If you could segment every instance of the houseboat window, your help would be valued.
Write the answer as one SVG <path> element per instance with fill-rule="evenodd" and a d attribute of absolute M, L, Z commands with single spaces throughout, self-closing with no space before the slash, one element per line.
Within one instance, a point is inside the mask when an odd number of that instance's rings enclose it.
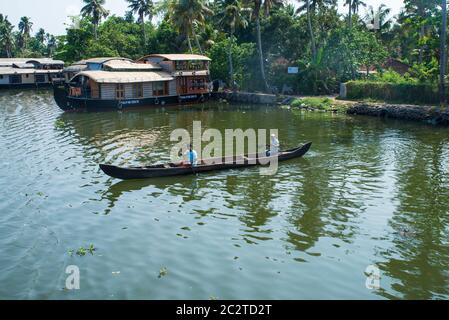
<path fill-rule="evenodd" d="M 133 97 L 136 98 L 142 98 L 143 96 L 143 84 L 141 83 L 136 83 L 138 84 L 133 84 L 132 91 L 133 89 Z"/>
<path fill-rule="evenodd" d="M 200 61 L 191 61 L 190 63 L 189 70 L 201 70 L 203 67 L 203 63 Z"/>
<path fill-rule="evenodd" d="M 45 82 L 45 75 L 41 74 L 37 74 L 35 79 L 37 83 L 41 83 Z"/>
<path fill-rule="evenodd" d="M 189 70 L 193 71 L 198 70 L 202 70 L 207 69 L 207 62 L 201 61 L 177 61 L 176 64 L 176 70 L 185 71 L 189 71 Z"/>
<path fill-rule="evenodd" d="M 3 75 L 0 75 L 0 79 L 3 79 Z"/>
<path fill-rule="evenodd" d="M 153 95 L 156 96 L 163 96 L 168 94 L 168 83 L 166 82 L 154 82 L 153 85 Z"/>
<path fill-rule="evenodd" d="M 116 87 L 116 98 L 119 99 L 123 99 L 124 97 L 124 85 L 122 84 L 117 84 Z"/>
<path fill-rule="evenodd" d="M 195 78 L 190 81 L 190 91 L 203 90 L 207 89 L 206 79 L 204 78 Z"/>

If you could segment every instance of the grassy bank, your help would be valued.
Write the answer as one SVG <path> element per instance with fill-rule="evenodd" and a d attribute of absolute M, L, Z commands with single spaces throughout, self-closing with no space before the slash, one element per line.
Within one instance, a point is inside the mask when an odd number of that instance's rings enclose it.
<path fill-rule="evenodd" d="M 303 97 L 301 98 L 296 98 L 292 100 L 289 104 L 284 106 L 284 107 L 303 110 L 308 111 L 327 112 L 342 113 L 346 112 L 348 108 L 353 104 L 349 101 L 337 100 L 332 97 Z"/>

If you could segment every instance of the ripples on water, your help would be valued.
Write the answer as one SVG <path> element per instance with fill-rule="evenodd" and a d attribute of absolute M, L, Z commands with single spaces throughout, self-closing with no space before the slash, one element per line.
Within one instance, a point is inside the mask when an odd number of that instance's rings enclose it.
<path fill-rule="evenodd" d="M 0 197 L 0 298 L 40 299 L 109 298 L 133 298 L 144 299 L 183 298 L 206 299 L 212 296 L 224 299 L 259 298 L 266 299 L 341 298 L 449 298 L 448 256 L 449 142 L 447 129 L 412 123 L 366 118 L 297 113 L 273 108 L 256 109 L 244 106 L 208 105 L 193 108 L 142 110 L 126 112 L 82 113 L 62 113 L 56 106 L 50 93 L 2 91 L 0 95 L 0 187 L 2 191 Z M 212 173 L 196 176 L 120 182 L 103 175 L 97 164 L 103 162 L 121 165 L 136 165 L 167 160 L 170 148 L 169 135 L 174 128 L 191 128 L 193 120 L 201 120 L 204 128 L 279 128 L 280 138 L 286 147 L 310 140 L 314 143 L 307 157 L 282 163 L 276 176 L 261 177 L 257 168 Z M 81 272 L 81 291 L 64 291 L 66 265 L 79 265 Z M 365 268 L 372 263 L 381 269 L 381 290 L 365 289 Z M 93 256 L 69 256 L 68 250 L 91 244 L 99 248 Z M 157 278 L 162 266 L 169 271 L 165 277 Z"/>

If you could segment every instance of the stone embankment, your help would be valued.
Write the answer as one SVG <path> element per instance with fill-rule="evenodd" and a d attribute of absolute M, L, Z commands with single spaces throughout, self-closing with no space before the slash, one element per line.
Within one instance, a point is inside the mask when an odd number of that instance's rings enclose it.
<path fill-rule="evenodd" d="M 245 103 L 256 104 L 265 104 L 276 105 L 277 101 L 277 96 L 272 94 L 255 93 L 243 92 L 235 92 L 219 92 L 213 93 L 214 98 L 224 99 L 231 102 Z"/>
<path fill-rule="evenodd" d="M 449 108 L 444 109 L 434 106 L 424 106 L 400 104 L 377 103 L 365 102 L 359 102 L 352 105 L 347 109 L 347 113 L 353 115 L 366 115 L 387 118 L 402 119 L 407 120 L 422 121 L 433 124 L 449 125 Z"/>

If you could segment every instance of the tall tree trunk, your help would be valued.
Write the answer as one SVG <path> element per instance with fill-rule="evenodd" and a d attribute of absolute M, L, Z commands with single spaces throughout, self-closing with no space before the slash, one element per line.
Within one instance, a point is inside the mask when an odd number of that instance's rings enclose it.
<path fill-rule="evenodd" d="M 145 27 L 144 15 L 142 12 L 140 15 L 140 20 L 142 25 L 142 29 L 143 35 L 144 45 L 148 44 L 147 43 L 147 39 Z"/>
<path fill-rule="evenodd" d="M 446 107 L 445 77 L 446 73 L 447 60 L 446 55 L 446 45 L 447 23 L 447 0 L 442 0 L 442 22 L 441 26 L 440 47 L 440 102 L 442 107 Z"/>
<path fill-rule="evenodd" d="M 310 0 L 306 0 L 307 12 L 308 25 L 311 41 L 311 48 L 313 60 L 316 56 L 316 47 L 314 34 L 312 26 L 311 14 L 310 9 Z"/>
<path fill-rule="evenodd" d="M 234 88 L 234 74 L 233 67 L 232 52 L 233 34 L 231 33 L 229 41 L 228 56 L 229 67 L 230 85 L 233 90 Z"/>
<path fill-rule="evenodd" d="M 269 91 L 269 87 L 266 78 L 264 66 L 264 62 L 262 44 L 261 36 L 260 23 L 260 19 L 257 15 L 255 22 L 256 21 L 257 42 L 259 54 L 259 58 L 261 73 L 262 78 L 266 93 L 267 92 Z"/>
<path fill-rule="evenodd" d="M 419 51 L 418 62 L 421 63 L 423 62 L 423 56 L 424 46 L 420 46 Z M 421 26 L 420 31 L 420 38 L 422 39 L 425 35 L 425 27 L 423 26 Z"/>
<path fill-rule="evenodd" d="M 348 0 L 349 13 L 348 14 L 348 26 L 350 30 L 352 27 L 352 0 Z"/>
<path fill-rule="evenodd" d="M 98 40 L 98 22 L 94 22 L 94 34 L 95 40 Z"/>
<path fill-rule="evenodd" d="M 186 35 L 187 39 L 188 46 L 190 53 L 193 53 L 192 45 L 191 44 L 190 35 L 188 34 Z"/>
<path fill-rule="evenodd" d="M 201 54 L 203 55 L 203 51 L 200 44 L 198 36 L 195 31 L 194 27 L 192 27 L 192 35 L 194 38 L 196 45 L 198 48 Z"/>

